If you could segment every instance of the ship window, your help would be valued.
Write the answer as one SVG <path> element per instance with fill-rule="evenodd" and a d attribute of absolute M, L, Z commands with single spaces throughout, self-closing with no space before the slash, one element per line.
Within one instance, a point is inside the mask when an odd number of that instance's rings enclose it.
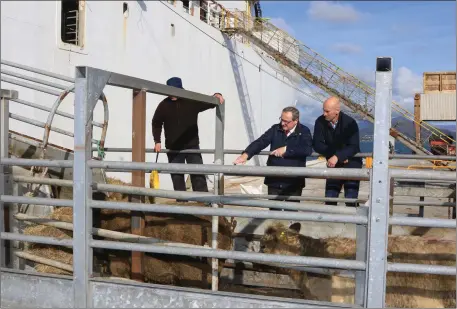
<path fill-rule="evenodd" d="M 189 2 L 191 1 L 187 0 L 187 1 L 182 0 L 184 11 L 187 13 L 189 13 Z"/>
<path fill-rule="evenodd" d="M 80 37 L 80 20 L 79 1 L 74 1 L 66 0 L 61 2 L 61 40 L 65 43 L 71 44 L 75 45 L 80 46 L 81 42 Z"/>
<path fill-rule="evenodd" d="M 200 0 L 200 19 L 205 22 L 207 22 L 208 2 L 204 0 Z"/>

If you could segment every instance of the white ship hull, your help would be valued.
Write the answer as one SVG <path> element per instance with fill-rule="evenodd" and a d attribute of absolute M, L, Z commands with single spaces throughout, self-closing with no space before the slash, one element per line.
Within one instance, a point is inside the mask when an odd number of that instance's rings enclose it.
<path fill-rule="evenodd" d="M 226 99 L 225 149 L 244 149 L 252 139 L 256 138 L 278 120 L 281 109 L 296 102 L 297 93 L 289 84 L 287 78 L 278 73 L 263 60 L 251 46 L 236 41 L 236 52 L 245 58 L 239 68 L 225 45 L 223 34 L 217 29 L 184 11 L 180 0 L 176 6 L 156 1 L 128 1 L 128 12 L 123 13 L 123 2 L 113 1 L 96 1 L 84 2 L 85 25 L 83 30 L 84 44 L 82 48 L 62 42 L 60 34 L 61 1 L 10 1 L 1 3 L 1 59 L 6 60 L 73 77 L 75 66 L 89 66 L 162 83 L 172 76 L 182 77 L 184 89 L 209 94 L 220 91 Z M 105 91 L 109 107 L 109 121 L 106 147 L 131 147 L 132 118 L 132 91 L 106 86 Z M 215 138 L 215 111 L 211 110 L 200 114 L 199 121 L 201 148 L 214 148 Z M 53 96 L 7 83 L 2 81 L 2 89 L 18 89 L 20 99 L 51 107 L 55 100 Z M 153 148 L 151 121 L 155 109 L 164 96 L 147 94 L 147 148 Z M 10 112 L 45 122 L 48 113 L 12 102 Z M 43 129 L 11 119 L 10 129 L 37 138 L 43 138 Z M 71 149 L 73 148 L 73 138 L 51 131 L 50 142 Z M 53 126 L 73 132 L 73 121 L 56 115 Z M 131 153 L 107 153 L 105 160 L 131 161 Z M 73 96 L 69 95 L 58 110 L 73 113 Z M 161 178 L 161 188 L 171 188 L 170 176 L 164 174 Z M 102 104 L 98 104 L 93 120 L 103 121 Z M 130 181 L 130 173 L 114 174 L 125 181 Z M 213 155 L 204 155 L 204 162 L 210 165 L 213 161 Z M 225 162 L 230 165 L 236 155 L 225 155 Z M 147 154 L 146 161 L 155 161 L 155 155 Z M 94 131 L 94 139 L 99 137 L 100 131 L 98 127 Z M 159 162 L 167 162 L 165 154 L 159 156 Z M 58 82 L 40 75 L 27 74 L 37 77 Z M 23 72 L 7 67 L 12 71 Z"/>

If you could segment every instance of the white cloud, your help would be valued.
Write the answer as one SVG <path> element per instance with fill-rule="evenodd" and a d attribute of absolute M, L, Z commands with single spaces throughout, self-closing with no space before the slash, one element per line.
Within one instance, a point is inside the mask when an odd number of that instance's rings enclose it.
<path fill-rule="evenodd" d="M 415 73 L 407 67 L 400 67 L 394 71 L 393 82 L 393 94 L 394 100 L 399 99 L 403 102 L 403 101 L 408 104 L 413 101 L 414 95 L 422 92 L 422 76 Z M 375 79 L 376 75 L 375 70 L 367 67 L 358 69 L 352 70 L 354 76 L 355 76 L 370 86 L 370 87 L 375 88 Z"/>
<path fill-rule="evenodd" d="M 416 74 L 409 69 L 405 67 L 400 67 L 397 71 L 396 76 L 394 82 L 394 89 L 397 95 L 398 95 L 404 99 L 409 99 L 414 98 L 415 93 L 422 93 L 422 77 Z"/>
<path fill-rule="evenodd" d="M 318 101 L 314 98 L 316 91 L 311 89 L 308 85 L 303 85 L 302 89 L 306 94 L 298 92 L 296 93 L 297 107 L 300 112 L 300 121 L 305 125 L 313 132 L 314 125 L 315 121 L 322 113 L 322 102 Z"/>
<path fill-rule="evenodd" d="M 293 29 L 283 18 L 277 17 L 278 18 L 273 18 L 269 19 L 269 23 L 270 22 L 277 27 L 291 35 L 295 35 L 295 31 Z"/>
<path fill-rule="evenodd" d="M 363 68 L 355 70 L 348 70 L 348 72 L 350 72 L 356 77 L 369 86 L 374 88 L 375 86 L 375 70 L 373 69 L 369 69 L 368 67 L 364 67 L 366 68 Z"/>
<path fill-rule="evenodd" d="M 422 75 L 417 74 L 407 67 L 401 67 L 394 70 L 393 82 L 393 88 L 392 99 L 403 108 L 407 110 L 411 113 L 414 113 L 414 94 L 422 92 Z M 375 82 L 376 78 L 376 73 L 374 68 L 364 67 L 349 70 L 354 76 L 362 81 L 375 90 L 376 84 Z M 395 109 L 392 109 L 392 113 L 394 117 L 398 115 Z M 373 101 L 374 103 L 374 96 Z"/>
<path fill-rule="evenodd" d="M 348 4 L 343 4 L 334 2 L 326 1 L 314 1 L 310 3 L 309 8 L 307 12 L 308 16 L 312 18 L 338 23 L 349 23 L 358 21 L 361 17 L 361 13 L 356 10 L 352 5 Z"/>
<path fill-rule="evenodd" d="M 333 50 L 342 54 L 356 54 L 361 52 L 362 50 L 362 48 L 358 45 L 350 43 L 337 43 L 332 46 L 332 48 Z"/>

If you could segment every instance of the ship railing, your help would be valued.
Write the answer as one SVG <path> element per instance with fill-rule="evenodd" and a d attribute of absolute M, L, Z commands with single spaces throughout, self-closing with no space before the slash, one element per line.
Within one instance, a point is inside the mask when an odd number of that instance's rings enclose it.
<path fill-rule="evenodd" d="M 455 181 L 455 172 L 389 169 L 387 144 L 389 136 L 388 120 L 390 116 L 392 73 L 390 65 L 385 65 L 387 58 L 380 58 L 377 63 L 375 129 L 377 133 L 374 140 L 373 169 L 334 169 L 224 165 L 224 133 L 225 121 L 224 104 L 220 105 L 216 98 L 128 76 L 89 67 L 77 67 L 75 85 L 75 109 L 74 160 L 55 160 L 8 158 L 8 98 L 3 97 L 1 107 L 0 214 L 1 239 L 73 247 L 73 306 L 79 308 L 92 307 L 94 299 L 100 291 L 94 289 L 93 250 L 97 248 L 212 258 L 212 297 L 218 295 L 218 259 L 230 259 L 272 264 L 307 271 L 322 271 L 328 274 L 330 269 L 343 269 L 352 273 L 356 281 L 355 305 L 370 308 L 384 307 L 386 291 L 386 272 L 406 272 L 456 276 L 456 267 L 432 265 L 387 263 L 387 243 L 389 227 L 393 225 L 423 227 L 456 228 L 456 220 L 429 218 L 406 218 L 389 216 L 393 179 L 404 178 L 422 181 Z M 130 89 L 140 93 L 152 93 L 177 97 L 216 105 L 216 112 L 214 164 L 174 164 L 93 160 L 91 155 L 92 111 L 100 94 L 107 85 Z M 301 221 L 341 223 L 356 224 L 357 260 L 350 260 L 233 251 L 217 249 L 218 221 L 220 216 Z M 253 199 L 244 197 L 239 199 L 223 197 L 223 179 L 225 175 L 303 177 L 326 179 L 353 179 L 371 182 L 368 207 L 362 206 L 342 211 L 337 207 L 326 208 L 322 205 L 297 204 L 275 201 L 256 203 Z M 191 246 L 152 239 L 147 243 L 140 243 L 98 240 L 93 239 L 92 209 L 128 210 L 133 211 L 132 234 L 141 233 L 141 223 L 135 219 L 135 212 L 149 212 L 213 216 L 211 248 Z M 73 207 L 73 239 L 65 239 L 13 233 L 4 230 L 3 208 L 13 203 L 31 203 L 38 205 Z M 10 170 L 10 166 L 43 166 L 73 169 L 73 182 L 69 183 L 62 180 L 48 180 L 58 184 L 73 185 L 73 200 L 20 197 L 11 194 L 11 185 L 14 178 Z M 168 191 L 135 186 L 135 179 L 144 179 L 145 172 L 153 170 L 168 172 L 215 174 L 214 193 Z M 181 206 L 157 204 L 144 204 L 139 197 L 136 202 L 117 202 L 92 200 L 92 190 L 123 193 L 146 196 L 158 196 L 211 203 L 211 207 Z M 133 171 L 134 186 L 128 187 L 93 183 L 91 169 L 95 168 Z M 220 204 L 282 208 L 301 212 L 220 208 Z M 145 95 L 141 95 L 142 100 L 134 102 L 145 105 Z M 139 269 L 133 262 L 132 274 Z M 144 153 L 144 144 L 138 147 Z M 320 302 L 313 302 L 313 306 L 319 306 Z"/>

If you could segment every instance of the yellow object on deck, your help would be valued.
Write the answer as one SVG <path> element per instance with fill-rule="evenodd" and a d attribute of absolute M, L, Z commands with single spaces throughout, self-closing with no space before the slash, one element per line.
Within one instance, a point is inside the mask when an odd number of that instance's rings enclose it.
<path fill-rule="evenodd" d="M 155 170 L 150 173 L 150 178 L 149 182 L 150 188 L 155 189 L 159 189 L 160 187 L 160 182 L 159 175 L 158 171 Z"/>
<path fill-rule="evenodd" d="M 149 187 L 152 189 L 159 189 L 160 187 L 160 183 L 159 174 L 157 170 L 153 170 L 152 172 L 151 170 L 149 181 Z M 151 204 L 155 203 L 155 197 L 149 196 L 149 200 Z M 157 153 L 156 160 L 156 164 L 157 162 L 159 153 Z"/>
<path fill-rule="evenodd" d="M 365 162 L 366 168 L 370 169 L 371 167 L 372 169 L 373 163 L 373 158 L 371 157 L 366 157 L 366 164 Z"/>

